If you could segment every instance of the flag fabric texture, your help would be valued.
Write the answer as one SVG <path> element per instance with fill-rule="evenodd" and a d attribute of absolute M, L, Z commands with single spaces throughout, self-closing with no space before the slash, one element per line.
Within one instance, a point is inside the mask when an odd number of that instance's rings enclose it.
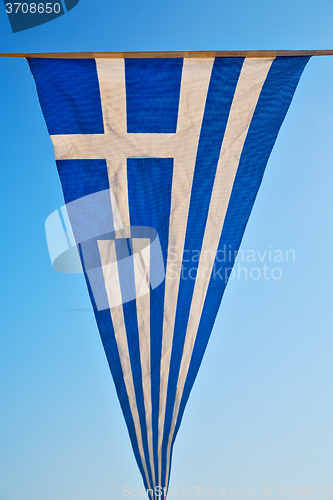
<path fill-rule="evenodd" d="M 77 241 L 88 289 L 100 334 L 127 426 L 135 456 L 150 498 L 164 498 L 168 488 L 172 450 L 190 392 L 197 374 L 234 261 L 272 149 L 301 75 L 309 57 L 244 58 L 240 57 L 192 58 L 136 58 L 62 59 L 27 59 L 35 81 L 40 103 L 54 147 L 56 161 L 66 205 L 99 192 L 112 193 L 111 206 L 117 206 L 123 229 L 113 248 L 119 275 L 113 283 L 121 292 L 131 279 L 128 274 L 121 279 L 121 242 L 135 253 L 133 228 L 150 228 L 159 239 L 165 276 L 156 287 L 148 286 L 143 294 L 134 289 L 134 298 L 99 308 L 82 252 L 81 243 Z M 109 238 L 95 237 L 103 269 L 103 250 Z M 109 298 L 112 293 L 105 274 L 99 285 Z M 148 273 L 161 261 L 150 254 Z M 134 263 L 131 270 L 135 289 L 138 279 Z M 84 221 L 89 227 L 94 225 L 94 216 Z M 138 241 L 151 240 L 143 231 Z"/>

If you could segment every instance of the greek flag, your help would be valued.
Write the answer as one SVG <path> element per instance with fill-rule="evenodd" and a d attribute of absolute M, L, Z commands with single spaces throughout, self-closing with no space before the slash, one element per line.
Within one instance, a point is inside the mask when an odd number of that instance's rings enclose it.
<path fill-rule="evenodd" d="M 145 57 L 117 57 L 93 59 L 28 59 L 54 150 L 65 201 L 100 334 L 126 422 L 134 453 L 150 499 L 165 498 L 169 481 L 172 450 L 190 392 L 196 377 L 234 261 L 272 149 L 301 75 L 309 57 Z"/>

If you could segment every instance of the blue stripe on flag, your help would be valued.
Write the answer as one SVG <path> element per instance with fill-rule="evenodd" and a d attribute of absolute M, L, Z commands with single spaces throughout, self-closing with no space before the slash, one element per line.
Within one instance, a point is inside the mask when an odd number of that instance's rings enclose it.
<path fill-rule="evenodd" d="M 140 355 L 139 333 L 138 328 L 136 302 L 137 301 L 133 300 L 123 304 L 123 310 L 128 346 L 132 373 L 136 400 L 137 408 L 139 416 L 145 459 L 149 477 L 150 484 L 153 484 L 153 480 L 149 456 L 146 416 L 143 391 L 142 378 L 142 371 Z M 119 276 L 120 281 L 122 281 L 123 277 L 118 262 Z M 133 275 L 131 281 L 134 285 L 134 265 L 131 270 Z"/>
<path fill-rule="evenodd" d="M 39 100 L 50 135 L 65 134 L 87 134 L 104 133 L 104 129 L 98 79 L 95 60 L 91 59 L 45 59 L 31 58 L 28 62 L 36 84 Z"/>
<path fill-rule="evenodd" d="M 119 400 L 126 423 L 128 430 L 134 454 L 146 489 L 149 487 L 147 481 L 140 454 L 133 418 L 125 383 L 116 340 L 113 326 L 109 309 L 98 311 L 90 285 L 89 280 L 85 272 L 84 272 L 89 294 L 91 300 L 103 346 L 114 382 Z M 83 264 L 82 253 L 81 255 L 81 260 Z"/>
<path fill-rule="evenodd" d="M 173 158 L 150 158 L 134 159 L 127 159 L 128 187 L 128 192 L 131 226 L 146 226 L 154 228 L 158 233 L 162 249 L 164 263 L 166 267 L 167 256 L 172 183 L 173 167 Z M 150 292 L 150 319 L 151 367 L 152 417 L 153 435 L 154 463 L 156 475 L 158 471 L 158 425 L 159 403 L 160 372 L 164 303 L 165 281 L 159 286 Z M 154 260 L 151 264 L 151 274 L 154 274 Z M 159 484 L 157 475 L 154 484 Z"/>
<path fill-rule="evenodd" d="M 277 57 L 273 62 L 262 90 L 245 142 L 233 188 L 218 248 L 221 252 L 231 249 L 232 255 L 238 250 L 259 188 L 261 183 L 266 165 L 302 73 L 309 59 L 308 57 Z M 215 279 L 213 274 L 211 278 L 205 301 L 183 394 L 173 440 L 174 440 L 178 431 L 187 401 L 203 357 L 218 310 L 226 284 L 224 277 L 226 268 L 232 267 L 233 262 L 222 263 L 215 259 Z M 219 271 L 222 278 L 217 277 Z"/>
<path fill-rule="evenodd" d="M 141 365 L 139 336 L 136 302 L 133 298 L 136 294 L 135 287 L 134 262 L 130 260 L 128 242 L 125 238 L 115 239 L 119 279 L 122 297 L 124 302 L 122 306 L 131 367 L 133 381 L 137 408 L 140 422 L 143 447 L 150 483 L 152 485 L 152 473 L 150 465 L 148 443 L 146 419 L 142 380 L 142 369 Z"/>
<path fill-rule="evenodd" d="M 109 309 L 98 311 L 94 297 L 85 268 L 82 253 L 80 248 L 80 255 L 87 286 L 101 338 L 111 372 L 128 429 L 134 453 L 146 488 L 148 487 L 144 470 L 139 450 L 132 414 L 129 402 L 117 345 Z M 66 204 L 83 197 L 109 188 L 109 184 L 106 160 L 58 160 L 57 165 Z M 98 239 L 104 239 L 103 235 Z"/>
<path fill-rule="evenodd" d="M 126 97 L 127 119 L 127 133 L 176 133 L 178 112 L 183 59 L 177 58 L 166 58 L 150 59 L 125 59 Z"/>
<path fill-rule="evenodd" d="M 244 58 L 216 58 L 213 67 L 207 97 L 199 142 L 193 181 L 186 235 L 184 250 L 185 257 L 195 250 L 201 251 L 212 191 L 221 147 L 234 94 L 243 63 Z M 190 261 L 188 269 L 183 263 L 182 273 L 180 281 L 170 367 L 165 423 L 163 441 L 163 454 L 162 469 L 165 474 L 166 464 L 165 465 L 167 445 L 170 431 L 178 378 L 182 355 L 195 281 L 189 274 L 196 270 L 198 263 Z M 165 484 L 165 477 L 162 477 L 162 484 Z"/>
<path fill-rule="evenodd" d="M 57 160 L 56 162 L 66 204 L 83 197 L 109 188 L 109 183 L 106 160 L 102 159 L 90 159 L 88 160 Z"/>

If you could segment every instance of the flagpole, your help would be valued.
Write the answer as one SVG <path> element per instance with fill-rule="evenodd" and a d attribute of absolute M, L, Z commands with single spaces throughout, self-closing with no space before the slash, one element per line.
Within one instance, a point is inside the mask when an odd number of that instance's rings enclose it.
<path fill-rule="evenodd" d="M 203 58 L 226 57 L 245 57 L 262 58 L 284 56 L 322 56 L 333 55 L 333 49 L 326 49 L 322 50 L 248 50 L 226 51 L 165 51 L 133 52 L 68 52 L 36 53 L 0 53 L 0 57 L 42 58 L 78 59 L 97 58 Z"/>

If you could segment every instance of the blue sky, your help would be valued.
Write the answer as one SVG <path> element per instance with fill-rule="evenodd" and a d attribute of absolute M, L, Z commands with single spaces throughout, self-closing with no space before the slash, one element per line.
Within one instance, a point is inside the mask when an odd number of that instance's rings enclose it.
<path fill-rule="evenodd" d="M 268 250 L 295 251 L 295 260 L 279 263 L 282 279 L 233 279 L 228 285 L 208 348 L 188 404 L 174 450 L 170 489 L 197 486 L 206 489 L 223 488 L 230 497 L 230 490 L 253 488 L 260 497 L 262 488 L 272 488 L 272 498 L 278 498 L 278 486 L 308 487 L 329 487 L 333 490 L 333 367 L 332 314 L 333 279 L 332 194 L 333 172 L 333 57 L 312 58 L 306 68 L 272 154 L 242 244 L 242 251 L 255 250 L 257 262 L 236 262 L 248 268 L 274 267 L 268 260 Z M 0 59 L 1 222 L 1 307 L 0 362 L 0 500 L 110 500 L 123 498 L 123 486 L 142 489 L 142 482 L 134 457 L 88 299 L 83 277 L 55 273 L 50 264 L 43 225 L 48 215 L 63 204 L 51 146 L 26 61 L 18 59 Z M 4 6 L 0 6 L 0 52 L 188 50 L 279 49 L 333 49 L 333 4 L 331 0 L 229 1 L 104 1 L 81 0 L 70 13 L 42 26 L 12 35 Z M 266 252 L 264 263 L 258 260 Z"/>

